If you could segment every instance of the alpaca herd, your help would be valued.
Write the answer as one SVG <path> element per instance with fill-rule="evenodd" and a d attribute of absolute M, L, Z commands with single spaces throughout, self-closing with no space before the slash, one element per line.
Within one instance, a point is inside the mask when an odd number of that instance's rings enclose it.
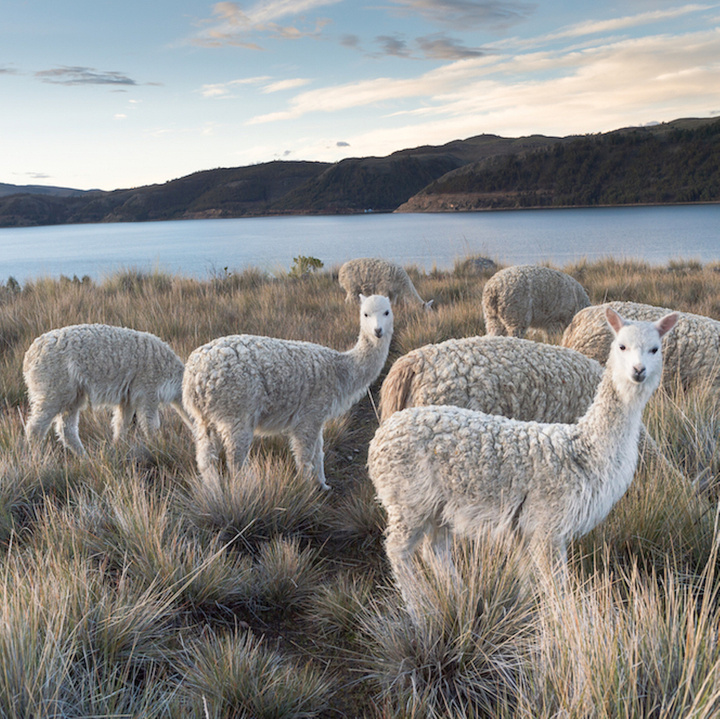
<path fill-rule="evenodd" d="M 413 579 L 413 551 L 425 537 L 434 551 L 448 560 L 450 537 L 481 531 L 514 532 L 526 542 L 531 555 L 549 556 L 558 567 L 565 564 L 568 543 L 602 521 L 629 486 L 638 463 L 638 448 L 662 456 L 642 425 L 642 410 L 660 383 L 720 382 L 720 321 L 627 302 L 592 307 L 586 291 L 572 277 L 544 267 L 520 266 L 498 271 L 485 285 L 482 302 L 488 336 L 457 339 L 412 350 L 393 364 L 381 388 L 380 424 L 368 449 L 368 473 L 388 517 L 385 548 L 396 582 L 403 591 Z M 348 301 L 359 298 L 360 328 L 357 344 L 345 353 L 317 344 L 250 335 L 222 336 L 192 351 L 185 365 L 167 344 L 149 333 L 105 325 L 75 325 L 47 332 L 31 343 L 22 366 L 31 408 L 25 431 L 30 445 L 38 445 L 54 422 L 59 440 L 73 453 L 86 454 L 78 433 L 78 416 L 84 405 L 114 404 L 113 441 L 119 440 L 135 415 L 146 438 L 159 427 L 159 405 L 170 404 L 193 431 L 198 469 L 205 483 L 219 484 L 222 450 L 230 473 L 241 471 L 255 434 L 288 436 L 298 472 L 328 490 L 323 463 L 323 426 L 350 409 L 378 378 L 386 362 L 393 333 L 393 303 L 404 300 L 430 310 L 403 268 L 383 260 L 365 258 L 345 263 L 338 277 Z M 529 327 L 564 331 L 561 347 L 520 339 Z"/>

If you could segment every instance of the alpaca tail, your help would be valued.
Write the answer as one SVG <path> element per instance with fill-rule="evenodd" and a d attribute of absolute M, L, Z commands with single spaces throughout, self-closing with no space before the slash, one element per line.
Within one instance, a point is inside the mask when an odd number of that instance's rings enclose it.
<path fill-rule="evenodd" d="M 380 423 L 384 421 L 394 413 L 412 405 L 412 393 L 414 377 L 418 374 L 418 365 L 422 360 L 417 356 L 410 354 L 401 357 L 393 364 L 381 387 L 380 394 Z"/>

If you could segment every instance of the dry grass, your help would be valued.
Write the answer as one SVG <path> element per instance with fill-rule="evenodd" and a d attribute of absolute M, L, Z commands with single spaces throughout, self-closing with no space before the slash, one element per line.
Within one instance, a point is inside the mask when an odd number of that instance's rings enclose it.
<path fill-rule="evenodd" d="M 297 477 L 286 445 L 279 440 L 256 442 L 244 472 L 213 492 L 198 482 L 189 432 L 173 413 L 164 413 L 161 433 L 145 448 L 134 433 L 120 447 L 111 447 L 108 411 L 84 412 L 79 429 L 90 454 L 86 460 L 67 456 L 51 438 L 40 452 L 29 452 L 22 436 L 27 402 L 21 376 L 22 355 L 34 337 L 51 328 L 81 322 L 106 322 L 154 332 L 183 356 L 215 336 L 244 332 L 308 340 L 347 350 L 357 337 L 358 317 L 329 271 L 298 278 L 268 276 L 256 270 L 218 275 L 206 281 L 128 270 L 101 282 L 43 279 L 0 292 L 0 614 L 0 715 L 10 717 L 369 717 L 713 717 L 720 711 L 720 583 L 717 576 L 720 404 L 708 391 L 657 395 L 648 407 L 647 424 L 665 452 L 689 477 L 685 483 L 649 463 L 602 526 L 573 546 L 569 587 L 560 590 L 550 575 L 540 573 L 531 588 L 521 582 L 524 560 L 520 547 L 459 543 L 455 553 L 463 582 L 437 563 L 419 568 L 412 621 L 391 583 L 382 548 L 383 515 L 365 471 L 367 445 L 378 423 L 370 396 L 326 432 L 326 470 L 334 491 L 328 495 Z M 563 268 L 584 284 L 593 300 L 633 300 L 720 317 L 719 267 L 678 261 L 663 267 L 607 260 Z M 484 333 L 480 297 L 489 272 L 473 273 L 461 262 L 454 271 L 425 273 L 409 268 L 421 296 L 435 299 L 436 310 L 429 314 L 398 307 L 391 359 L 422 344 Z"/>

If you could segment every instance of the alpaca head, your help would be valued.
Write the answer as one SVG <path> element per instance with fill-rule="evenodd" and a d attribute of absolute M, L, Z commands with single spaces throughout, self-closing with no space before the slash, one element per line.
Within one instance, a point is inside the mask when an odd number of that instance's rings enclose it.
<path fill-rule="evenodd" d="M 375 341 L 382 340 L 389 342 L 393 332 L 393 315 L 390 302 L 387 297 L 380 295 L 373 295 L 366 297 L 361 294 L 360 299 L 361 304 L 360 313 L 361 334 L 363 334 Z"/>
<path fill-rule="evenodd" d="M 663 317 L 656 322 L 633 322 L 625 319 L 612 309 L 606 308 L 606 318 L 614 334 L 614 338 L 608 360 L 608 366 L 612 368 L 613 379 L 618 392 L 627 397 L 638 396 L 646 400 L 659 385 L 662 372 L 662 351 L 661 338 L 674 327 L 678 319 L 678 313 L 674 312 Z"/>

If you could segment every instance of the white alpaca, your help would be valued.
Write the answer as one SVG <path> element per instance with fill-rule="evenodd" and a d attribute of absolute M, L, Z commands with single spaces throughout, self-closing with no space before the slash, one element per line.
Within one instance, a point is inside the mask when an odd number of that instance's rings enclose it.
<path fill-rule="evenodd" d="M 57 435 L 64 446 L 80 455 L 86 454 L 78 432 L 79 413 L 87 405 L 114 405 L 113 440 L 118 442 L 135 415 L 146 439 L 160 427 L 159 404 L 170 404 L 187 423 L 188 419 L 181 405 L 183 362 L 166 343 L 150 333 L 101 324 L 80 324 L 52 330 L 35 339 L 25 354 L 23 364 L 23 376 L 28 389 L 30 415 L 26 424 L 26 434 L 29 442 L 36 443 L 43 439 L 54 421 Z"/>
<path fill-rule="evenodd" d="M 572 277 L 558 270 L 542 266 L 530 265 L 517 265 L 498 271 L 487 281 L 483 289 L 482 302 L 486 332 L 490 335 L 508 335 L 516 337 L 523 337 L 528 328 L 532 327 L 552 332 L 562 332 L 579 310 L 591 304 L 585 289 Z"/>
<path fill-rule="evenodd" d="M 187 361 L 183 385 L 183 404 L 195 423 L 195 437 L 198 469 L 206 481 L 215 483 L 219 480 L 218 465 L 220 441 L 224 447 L 229 471 L 238 472 L 246 459 L 254 433 L 265 435 L 288 434 L 298 470 L 316 479 L 327 490 L 323 462 L 323 426 L 329 419 L 342 415 L 360 399 L 380 373 L 386 361 L 393 330 L 393 316 L 389 300 L 384 296 L 361 297 L 359 338 L 353 349 L 342 352 L 312 343 L 246 335 L 237 335 L 219 338 L 194 350 Z"/>
<path fill-rule="evenodd" d="M 436 552 L 447 551 L 450 532 L 470 536 L 486 527 L 495 532 L 517 531 L 528 543 L 533 555 L 549 553 L 553 559 L 565 565 L 568 541 L 585 534 L 602 521 L 629 486 L 636 468 L 642 411 L 660 381 L 662 369 L 661 337 L 675 325 L 677 313 L 668 314 L 656 323 L 627 321 L 610 309 L 606 316 L 615 336 L 612 351 L 592 405 L 576 424 L 525 422 L 449 406 L 416 407 L 397 412 L 382 423 L 370 445 L 368 467 L 379 498 L 387 512 L 386 552 L 400 587 L 411 577 L 411 558 L 418 542 L 428 535 Z"/>
<path fill-rule="evenodd" d="M 380 294 L 388 297 L 392 303 L 399 302 L 411 302 L 427 310 L 431 308 L 433 300 L 425 301 L 421 298 L 404 268 L 392 262 L 378 258 L 357 258 L 344 263 L 339 270 L 338 281 L 341 286 L 346 292 L 346 303 L 355 302 L 360 294 L 368 295 L 373 294 Z"/>

